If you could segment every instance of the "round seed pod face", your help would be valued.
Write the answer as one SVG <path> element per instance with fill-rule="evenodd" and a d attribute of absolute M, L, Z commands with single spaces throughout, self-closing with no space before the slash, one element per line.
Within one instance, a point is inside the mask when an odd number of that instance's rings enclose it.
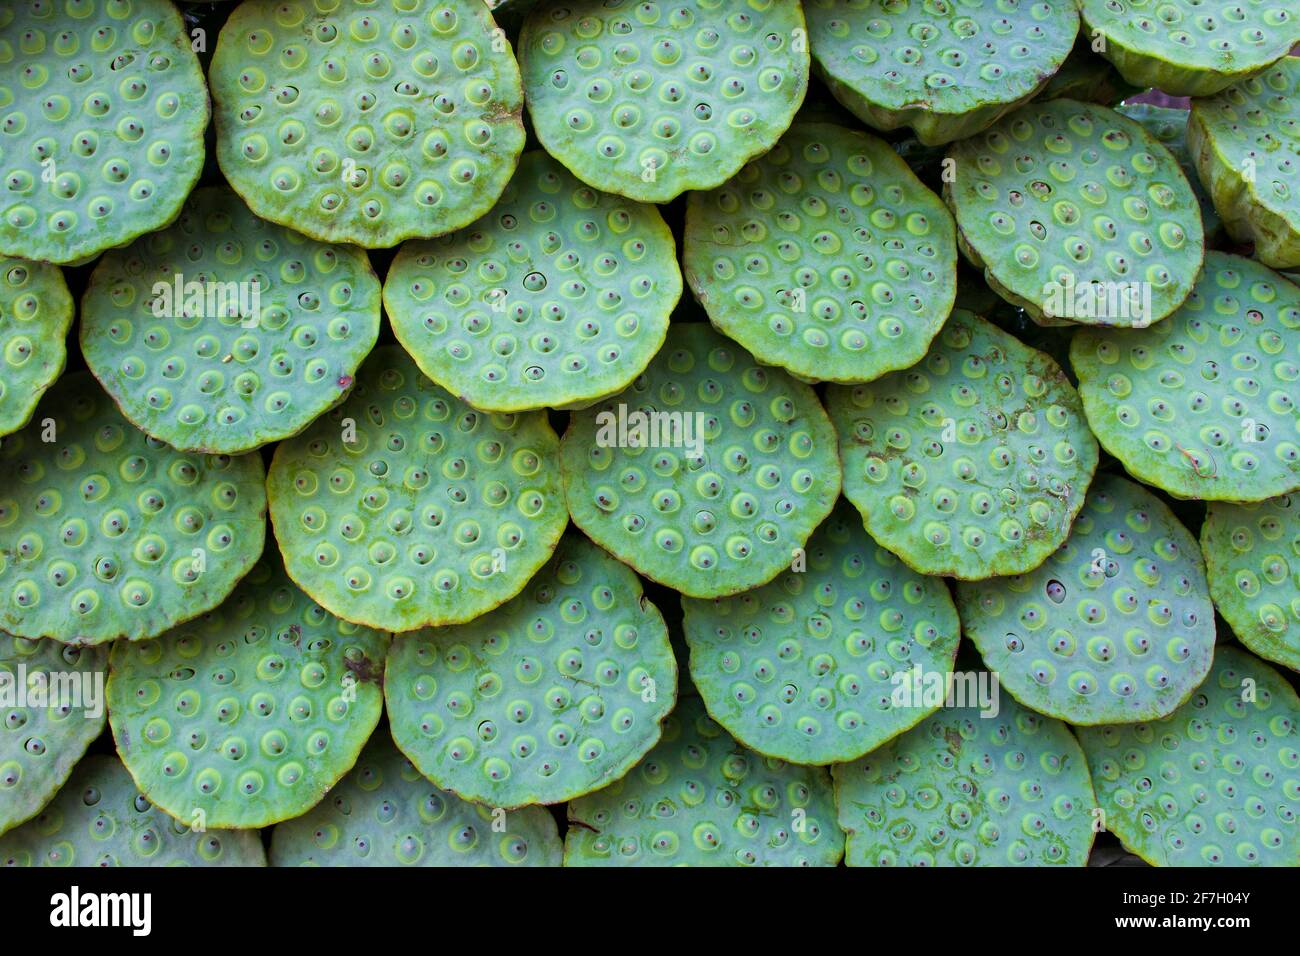
<path fill-rule="evenodd" d="M 0 256 L 0 436 L 11 434 L 27 424 L 41 397 L 64 370 L 66 359 L 66 337 L 73 318 L 73 302 L 61 270 L 54 265 Z"/>
<path fill-rule="evenodd" d="M 429 631 L 396 640 L 384 679 L 392 734 L 399 747 L 431 781 L 464 797 L 496 808 L 558 803 L 604 786 L 626 773 L 660 738 L 660 722 L 672 708 L 676 696 L 677 667 L 662 614 L 645 597 L 635 574 L 575 532 L 563 541 L 552 560 L 523 593 L 500 608 L 455 629 Z"/>
<path fill-rule="evenodd" d="M 348 399 L 299 435 L 277 445 L 267 484 L 273 528 L 289 574 L 305 592 L 336 616 L 385 630 L 400 631 L 471 620 L 514 596 L 551 555 L 567 523 L 558 469 L 558 439 L 542 412 L 496 416 L 474 410 L 425 378 L 401 347 L 377 347 L 359 371 L 357 385 Z"/>
<path fill-rule="evenodd" d="M 83 0 L 71 6 L 40 0 L 17 0 L 0 8 L 0 100 L 7 114 L 0 122 L 0 176 L 6 185 L 6 198 L 0 202 L 0 254 L 59 263 L 75 263 L 162 227 L 172 220 L 201 174 L 204 158 L 204 133 L 211 113 L 206 85 L 180 13 L 169 0 Z"/>
<path fill-rule="evenodd" d="M 938 196 L 925 187 L 887 142 L 829 123 L 796 123 L 771 152 L 750 162 L 729 182 L 711 192 L 691 192 L 687 202 L 683 259 L 688 283 L 718 329 L 750 350 L 762 363 L 778 365 L 805 379 L 862 382 L 918 362 L 950 311 L 956 292 L 955 224 Z"/>
<path fill-rule="evenodd" d="M 1295 495 L 1286 495 L 1256 504 L 1233 504 L 1216 502 L 1209 505 L 1201 534 L 1201 546 L 1207 565 L 1209 590 L 1214 603 L 1240 641 L 1261 657 L 1300 671 L 1300 502 Z"/>
<path fill-rule="evenodd" d="M 954 162 L 954 181 L 944 183 L 944 197 L 956 218 L 962 250 L 998 293 L 1040 320 L 1142 328 L 1169 315 L 1186 299 L 1204 255 L 1204 232 L 1196 198 L 1174 156 L 1139 123 L 1099 105 L 1058 99 L 1030 104 L 1001 119 L 986 132 L 953 145 L 948 155 Z"/>
<path fill-rule="evenodd" d="M 1117 105 L 1116 111 L 1138 122 L 1172 153 L 1183 171 L 1199 205 L 1205 236 L 1214 236 L 1221 228 L 1223 224 L 1196 171 L 1196 166 L 1188 146 L 1189 110 L 1164 107 L 1146 103 Z"/>
<path fill-rule="evenodd" d="M 858 760 L 832 767 L 839 824 L 847 833 L 847 866 L 1086 866 L 1094 838 L 1092 809 L 1097 805 L 1085 760 L 1077 741 L 1063 723 L 1025 709 L 1004 693 L 995 697 L 998 707 L 959 706 L 942 709 L 902 736 Z"/>
<path fill-rule="evenodd" d="M 108 687 L 110 722 L 119 754 L 144 795 L 177 820 L 218 828 L 256 828 L 301 815 L 316 803 L 353 766 L 384 708 L 380 685 L 389 635 L 338 620 L 301 593 L 274 563 L 260 564 L 219 609 L 153 640 L 114 645 Z"/>
<path fill-rule="evenodd" d="M 835 826 L 830 774 L 823 768 L 794 765 L 747 750 L 709 717 L 698 697 L 683 697 L 665 723 L 664 738 L 632 771 L 612 786 L 569 803 L 564 855 L 564 866 L 835 866 L 843 856 L 843 836 Z"/>
<path fill-rule="evenodd" d="M 323 244 L 254 217 L 229 188 L 196 189 L 175 224 L 101 258 L 82 301 L 81 346 L 89 367 L 134 425 L 178 449 L 236 454 L 297 433 L 347 394 L 358 366 L 377 340 L 380 322 L 380 285 L 363 251 L 352 246 Z"/>
<path fill-rule="evenodd" d="M 1034 710 L 1081 726 L 1162 718 L 1184 703 L 1209 672 L 1215 645 L 1214 609 L 1209 598 L 1204 564 L 1195 540 L 1163 502 L 1138 484 L 1109 474 L 1095 479 L 1068 541 L 1043 564 L 1026 574 L 957 586 L 957 602 L 964 631 L 1008 692 Z"/>
<path fill-rule="evenodd" d="M 685 0 L 669 5 L 620 0 L 568 0 L 535 8 L 525 21 L 518 41 L 523 84 L 535 132 L 545 149 L 589 185 L 645 202 L 667 202 L 688 189 L 711 189 L 726 181 L 749 159 L 769 150 L 789 126 L 807 90 L 809 67 L 805 21 L 798 0 L 756 0 L 739 6 L 726 0 Z"/>
<path fill-rule="evenodd" d="M 682 290 L 673 236 L 656 208 L 598 191 L 580 182 L 544 151 L 526 153 L 513 180 L 492 212 L 468 228 L 436 240 L 405 243 L 394 260 L 384 287 L 384 301 L 395 334 L 427 376 L 479 409 L 514 411 L 587 403 L 622 390 L 642 371 L 661 345 Z"/>
<path fill-rule="evenodd" d="M 489 866 L 559 866 L 563 852 L 555 818 L 543 807 L 529 806 L 508 812 L 465 801 L 451 792 L 437 789 L 398 751 L 386 733 L 377 732 L 353 769 L 322 802 L 301 817 L 278 824 L 272 834 L 270 857 L 272 866 L 429 867 Z"/>
<path fill-rule="evenodd" d="M 888 0 L 809 0 L 805 5 L 814 60 L 832 93 L 867 124 L 886 131 L 910 125 L 923 143 L 934 145 L 976 134 L 1017 104 L 1033 96 L 1062 65 L 1073 47 L 1080 19 L 1071 0 L 938 0 L 926 3 L 899 3 Z"/>
<path fill-rule="evenodd" d="M 1106 826 L 1130 851 L 1156 866 L 1300 866 L 1300 798 L 1294 773 L 1300 762 L 1295 740 L 1300 719 L 1300 698 L 1280 674 L 1254 657 L 1229 645 L 1216 648 L 1213 671 L 1189 701 L 1168 717 L 1154 722 L 1078 729 L 1078 736 L 1087 758 Z"/>
<path fill-rule="evenodd" d="M 261 555 L 265 536 L 266 495 L 264 466 L 257 455 L 231 457 L 179 452 L 133 428 L 88 373 L 67 374 L 46 394 L 30 425 L 0 444 L 0 474 L 15 477 L 0 492 L 0 531 L 8 545 L 0 551 L 0 629 L 25 637 L 51 637 L 69 644 L 98 645 L 120 638 L 135 640 L 153 637 L 220 604 Z"/>
<path fill-rule="evenodd" d="M 1143 331 L 1078 330 L 1071 343 L 1070 358 L 1089 423 L 1099 442 L 1136 478 L 1184 499 L 1259 501 L 1300 488 L 1300 411 L 1295 397 L 1300 376 L 1300 287 L 1251 260 L 1211 251 L 1189 300 L 1169 319 Z"/>
<path fill-rule="evenodd" d="M 708 601 L 683 598 L 685 640 L 689 646 L 691 677 L 711 715 L 741 742 L 759 752 L 801 764 L 826 764 L 856 759 L 914 725 L 937 707 L 894 707 L 893 675 L 919 666 L 925 671 L 950 671 L 959 641 L 958 617 L 946 585 L 938 578 L 920 576 L 868 537 L 854 508 L 842 502 L 810 539 L 806 553 L 789 572 L 751 592 Z"/>
<path fill-rule="evenodd" d="M 1065 542 L 1098 462 L 1098 447 L 1087 427 L 1079 398 L 1057 363 L 972 313 L 956 310 L 921 363 L 868 384 L 828 388 L 826 405 L 839 434 L 845 474 L 844 495 L 860 510 L 867 532 L 919 573 L 976 580 L 1031 571 Z"/>
<path fill-rule="evenodd" d="M 258 831 L 193 831 L 189 825 L 168 817 L 138 791 L 131 777 L 116 758 L 106 755 L 90 755 L 79 764 L 66 785 L 39 816 L 0 838 L 0 866 L 106 867 L 185 866 L 265 867 L 267 858 Z"/>
<path fill-rule="evenodd" d="M 219 163 L 228 181 L 257 215 L 323 241 L 347 241 L 369 248 L 389 247 L 408 237 L 441 235 L 467 225 L 490 209 L 508 182 L 524 144 L 521 79 L 507 39 L 480 0 L 349 0 L 328 4 L 299 0 L 245 0 L 230 16 L 220 34 L 210 70 Z"/>
<path fill-rule="evenodd" d="M 0 769 L 0 834 L 37 814 L 55 796 L 85 752 L 102 731 L 106 721 L 103 679 L 108 657 L 107 649 L 71 647 L 48 640 L 32 640 L 0 634 Z"/>
<path fill-rule="evenodd" d="M 600 546 L 646 576 L 692 597 L 709 598 L 745 591 L 770 581 L 785 568 L 831 510 L 840 490 L 840 469 L 833 428 L 814 391 L 781 370 L 766 367 L 702 322 L 671 326 L 665 346 L 629 390 L 573 416 L 560 448 L 565 494 L 574 521 Z"/>

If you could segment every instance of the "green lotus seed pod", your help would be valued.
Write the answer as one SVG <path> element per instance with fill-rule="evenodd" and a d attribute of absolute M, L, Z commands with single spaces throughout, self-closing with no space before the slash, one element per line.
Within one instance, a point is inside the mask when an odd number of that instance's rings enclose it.
<path fill-rule="evenodd" d="M 11 434 L 27 424 L 41 397 L 65 369 L 66 358 L 65 340 L 73 318 L 73 302 L 61 270 L 54 265 L 0 256 L 0 419 L 0 436 Z"/>
<path fill-rule="evenodd" d="M 1144 103 L 1116 106 L 1116 111 L 1140 123 L 1174 155 L 1196 197 L 1201 213 L 1204 231 L 1207 237 L 1217 236 L 1223 224 L 1209 197 L 1202 186 L 1187 144 L 1189 124 L 1189 114 L 1187 110 L 1162 107 Z"/>
<path fill-rule="evenodd" d="M 1085 32 L 1081 32 L 1068 56 L 1058 71 L 1052 75 L 1036 98 L 1042 100 L 1064 98 L 1110 106 L 1117 104 L 1126 98 L 1141 93 L 1142 89 L 1127 84 L 1110 62 L 1093 51 L 1091 37 Z"/>

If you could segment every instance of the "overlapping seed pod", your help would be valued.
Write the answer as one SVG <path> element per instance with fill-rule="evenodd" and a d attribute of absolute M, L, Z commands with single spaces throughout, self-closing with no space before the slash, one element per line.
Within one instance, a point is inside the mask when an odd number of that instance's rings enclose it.
<path fill-rule="evenodd" d="M 63 372 L 66 360 L 66 338 L 73 319 L 73 302 L 61 270 L 57 266 L 0 255 L 0 373 L 0 436 L 11 434 L 27 424 L 41 397 Z"/>

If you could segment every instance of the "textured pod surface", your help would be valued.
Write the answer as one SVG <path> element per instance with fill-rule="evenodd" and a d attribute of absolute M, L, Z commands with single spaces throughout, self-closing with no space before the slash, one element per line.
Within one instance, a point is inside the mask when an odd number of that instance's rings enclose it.
<path fill-rule="evenodd" d="M 168 817 L 138 791 L 131 777 L 116 758 L 106 755 L 90 755 L 81 762 L 53 802 L 36 818 L 0 838 L 0 866 L 125 867 L 162 866 L 266 866 L 266 857 L 260 834 L 255 831 L 192 831 L 189 825 Z"/>
<path fill-rule="evenodd" d="M 1257 504 L 1210 503 L 1201 533 L 1201 545 L 1207 565 L 1209 590 L 1216 607 L 1241 642 L 1261 657 L 1300 671 L 1300 500 L 1294 495 L 1286 495 Z"/>
<path fill-rule="evenodd" d="M 936 145 L 976 134 L 1012 108 L 1033 96 L 1067 59 L 1080 26 L 1073 0 L 934 0 L 924 3 L 892 0 L 807 0 L 805 5 L 814 62 L 834 96 L 865 123 L 883 131 L 910 125 L 924 144 Z"/>
<path fill-rule="evenodd" d="M 564 866 L 835 866 L 844 854 L 843 836 L 835 826 L 830 774 L 823 768 L 798 766 L 754 753 L 740 745 L 708 715 L 698 696 L 684 696 L 665 723 L 663 740 L 625 777 L 605 789 L 569 803 Z"/>
<path fill-rule="evenodd" d="M 840 467 L 833 428 L 813 389 L 780 370 L 760 366 L 750 355 L 703 323 L 678 323 L 670 328 L 667 341 L 644 374 L 620 395 L 573 415 L 560 447 L 565 495 L 572 518 L 595 542 L 644 575 L 692 597 L 708 598 L 736 593 L 764 584 L 781 572 L 831 510 L 841 488 Z"/>
<path fill-rule="evenodd" d="M 436 788 L 395 747 L 386 732 L 377 732 L 350 774 L 331 790 L 327 798 L 301 817 L 278 824 L 272 834 L 270 861 L 273 866 L 459 867 L 464 866 L 559 866 L 563 847 L 555 819 L 544 807 L 529 806 L 508 812 L 462 800 L 456 794 Z"/>
<path fill-rule="evenodd" d="M 152 637 L 221 603 L 261 554 L 265 537 L 265 470 L 259 456 L 213 456 L 179 452 L 133 428 L 87 372 L 65 375 L 44 397 L 31 424 L 0 444 L 0 473 L 13 478 L 0 488 L 0 531 L 7 546 L 0 550 L 0 630 L 27 637 L 52 637 L 70 644 L 98 645 L 121 637 L 131 640 Z"/>
<path fill-rule="evenodd" d="M 1002 693 L 995 713 L 987 717 L 977 705 L 944 708 L 904 735 L 855 762 L 836 765 L 833 770 L 839 824 L 848 834 L 846 863 L 850 866 L 1085 866 L 1094 840 L 1092 809 L 1096 802 L 1084 755 L 1070 730 L 1061 722 L 1030 711 Z"/>
<path fill-rule="evenodd" d="M 1154 137 L 1170 151 L 1183 171 L 1199 205 L 1204 231 L 1207 237 L 1216 235 L 1224 224 L 1201 183 L 1188 143 L 1189 110 L 1158 106 L 1147 103 L 1135 103 L 1117 106 L 1115 111 L 1140 123 Z"/>
<path fill-rule="evenodd" d="M 107 720 L 103 681 L 107 667 L 108 649 L 71 647 L 48 640 L 32 640 L 0 634 L 0 834 L 37 814 L 57 794 L 91 743 L 101 734 Z"/>
<path fill-rule="evenodd" d="M 587 187 L 542 150 L 527 153 L 493 212 L 463 230 L 435 240 L 405 243 L 389 269 L 383 297 L 395 335 L 427 376 L 472 405 L 485 410 L 514 411 L 586 403 L 622 390 L 644 369 L 662 343 L 683 286 L 673 236 L 657 209 Z"/>
<path fill-rule="evenodd" d="M 955 215 L 962 250 L 995 291 L 1039 320 L 1142 328 L 1167 316 L 1186 299 L 1204 255 L 1204 233 L 1197 200 L 1174 156 L 1139 123 L 1100 105 L 1058 99 L 1030 104 L 1005 117 L 987 131 L 956 144 L 949 150 L 956 178 L 944 184 L 944 198 Z"/>
<path fill-rule="evenodd" d="M 1097 465 L 1098 449 L 1084 419 L 1078 395 L 1056 362 L 973 314 L 958 310 L 952 315 L 924 360 L 912 368 L 863 385 L 830 387 L 826 405 L 840 437 L 845 496 L 857 507 L 871 536 L 919 572 L 975 580 L 1030 571 L 1039 565 L 1065 541 Z"/>
<path fill-rule="evenodd" d="M 914 572 L 866 535 L 857 512 L 843 501 L 809 540 L 805 562 L 770 583 L 744 594 L 707 601 L 683 598 L 684 632 L 690 651 L 690 675 L 711 715 L 746 747 L 799 764 L 826 764 L 856 759 L 916 724 L 937 707 L 898 707 L 893 702 L 896 674 L 911 670 L 949 672 L 956 656 L 959 637 L 958 616 L 945 582 Z"/>
<path fill-rule="evenodd" d="M 1300 409 L 1296 401 L 1300 370 L 1300 287 L 1252 260 L 1211 251 L 1189 299 L 1172 317 L 1146 330 L 1079 329 L 1071 342 L 1070 358 L 1089 423 L 1099 442 L 1136 478 L 1179 497 L 1212 500 L 1259 501 L 1300 488 Z"/>
<path fill-rule="evenodd" d="M 1253 656 L 1230 646 L 1219 646 L 1211 674 L 1189 701 L 1168 717 L 1155 722 L 1079 729 L 1078 734 L 1089 764 L 1107 827 L 1130 851 L 1156 866 L 1300 866 L 1300 753 L 1297 749 L 1300 698 L 1280 674 Z"/>
<path fill-rule="evenodd" d="M 1067 542 L 1040 566 L 1028 574 L 957 586 L 957 602 L 963 629 L 1009 694 L 1034 710 L 1079 725 L 1132 722 L 1165 716 L 1187 700 L 1209 673 L 1215 646 L 1214 608 L 1208 594 L 1205 567 L 1197 542 L 1160 498 L 1125 478 L 1105 474 L 1094 481 Z"/>
<path fill-rule="evenodd" d="M 381 682 L 389 635 L 338 620 L 301 593 L 273 562 L 261 562 L 221 608 L 154 640 L 116 644 L 113 650 L 108 688 L 110 721 L 117 749 L 143 794 L 177 820 L 218 828 L 257 828 L 300 815 L 313 806 L 352 767 L 383 712 Z"/>
<path fill-rule="evenodd" d="M 277 445 L 267 482 L 274 533 L 290 576 L 317 602 L 339 617 L 393 632 L 471 620 L 514 596 L 551 555 L 567 523 L 557 464 L 558 439 L 542 413 L 492 415 L 474 410 L 427 379 L 401 348 L 387 345 L 376 349 L 359 370 L 357 386 L 347 400 L 298 436 Z"/>
<path fill-rule="evenodd" d="M 762 363 L 782 366 L 803 379 L 863 382 L 918 362 L 949 313 L 956 293 L 956 229 L 946 208 L 883 140 L 833 124 L 798 122 L 790 128 L 772 151 L 746 165 L 732 180 L 711 192 L 693 192 L 688 198 L 684 239 L 684 264 L 688 282 L 716 328 L 748 349 Z"/>
<path fill-rule="evenodd" d="M 347 394 L 358 366 L 377 340 L 380 323 L 380 285 L 363 251 L 351 246 L 322 244 L 255 217 L 232 190 L 216 187 L 196 189 L 173 226 L 137 240 L 130 248 L 108 252 L 98 264 L 82 302 L 81 346 L 89 368 L 135 426 L 179 449 L 234 454 L 295 434 Z"/>
<path fill-rule="evenodd" d="M 551 563 L 537 574 L 523 594 L 471 623 L 397 638 L 388 663 L 384 685 L 392 734 L 399 747 L 431 781 L 464 797 L 495 807 L 558 803 L 597 789 L 624 775 L 660 738 L 662 721 L 676 700 L 677 668 L 663 617 L 643 593 L 637 575 L 575 532 L 562 541 Z"/>
<path fill-rule="evenodd" d="M 642 3 L 631 0 L 568 0 L 537 6 L 525 21 L 518 44 L 525 93 L 535 132 L 544 147 L 580 179 L 598 188 L 647 202 L 665 202 L 689 189 L 710 189 L 726 181 L 749 159 L 768 150 L 789 126 L 807 91 L 809 68 L 805 22 L 799 0 L 681 0 L 673 4 Z"/>
<path fill-rule="evenodd" d="M 41 397 L 63 371 L 66 363 L 66 336 L 73 320 L 74 306 L 62 272 L 56 265 L 0 256 L 0 436 L 11 434 L 27 424 Z"/>
<path fill-rule="evenodd" d="M 210 114 L 208 93 L 180 13 L 169 0 L 88 0 L 57 4 L 42 0 L 15 0 L 0 7 L 0 103 L 5 111 L 0 149 L 0 177 L 7 191 L 0 203 L 0 254 L 60 263 L 73 263 L 162 227 L 172 220 L 201 174 L 204 160 L 204 134 Z"/>
<path fill-rule="evenodd" d="M 389 247 L 408 237 L 439 235 L 465 226 L 492 208 L 512 174 L 525 141 L 519 71 L 506 38 L 481 0 L 245 0 L 230 16 L 220 34 L 210 71 L 217 139 L 216 154 L 223 174 L 257 215 L 323 241 L 347 241 L 369 248 Z"/>

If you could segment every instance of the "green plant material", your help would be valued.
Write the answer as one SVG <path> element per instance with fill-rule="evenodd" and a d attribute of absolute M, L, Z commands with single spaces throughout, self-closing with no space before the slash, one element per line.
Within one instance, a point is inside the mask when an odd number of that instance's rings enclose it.
<path fill-rule="evenodd" d="M 1073 48 L 1060 68 L 1048 81 L 1036 98 L 1042 100 L 1064 98 L 1113 106 L 1128 97 L 1141 93 L 1142 89 L 1126 83 L 1112 64 L 1092 49 L 1093 40 L 1086 30 L 1077 37 Z"/>
<path fill-rule="evenodd" d="M 0 256 L 0 436 L 11 434 L 27 424 L 41 397 L 63 372 L 66 361 L 66 337 L 73 319 L 74 306 L 62 272 L 56 265 Z"/>
<path fill-rule="evenodd" d="M 1223 223 L 1198 177 L 1194 161 L 1188 147 L 1189 111 L 1152 105 L 1144 102 L 1117 106 L 1116 111 L 1140 123 L 1161 143 L 1172 153 L 1183 171 L 1199 205 L 1206 239 L 1217 237 L 1223 227 Z"/>

